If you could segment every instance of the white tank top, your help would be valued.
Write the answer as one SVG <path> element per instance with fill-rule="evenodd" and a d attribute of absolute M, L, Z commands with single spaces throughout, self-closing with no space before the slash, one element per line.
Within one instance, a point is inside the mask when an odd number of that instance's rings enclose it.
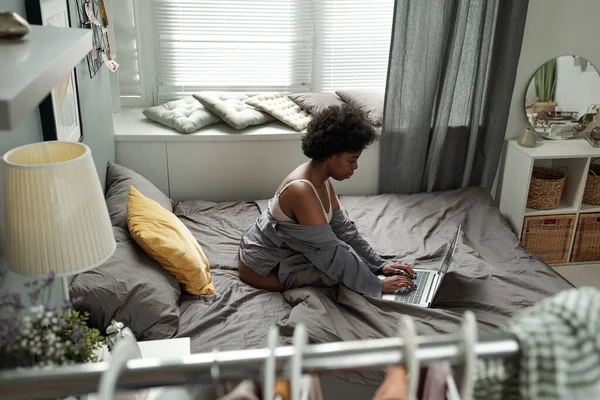
<path fill-rule="evenodd" d="M 320 203 L 323 212 L 326 219 L 327 223 L 330 223 L 332 216 L 332 208 L 330 192 L 329 182 L 325 180 L 325 184 L 327 188 L 328 199 L 329 205 L 329 211 L 326 211 L 324 206 L 321 200 L 315 187 L 312 182 L 306 179 L 298 179 L 290 182 L 285 185 L 274 197 L 270 203 L 271 206 L 270 211 L 277 220 L 281 222 L 298 223 L 286 215 L 281 209 L 279 203 L 279 196 L 291 185 L 297 182 L 304 182 L 310 185 Z"/>

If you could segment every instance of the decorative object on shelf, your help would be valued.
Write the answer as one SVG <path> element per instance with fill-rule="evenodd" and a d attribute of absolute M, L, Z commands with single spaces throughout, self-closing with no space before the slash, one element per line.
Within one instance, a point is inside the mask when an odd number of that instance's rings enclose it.
<path fill-rule="evenodd" d="M 596 205 L 600 205 L 600 165 L 596 164 L 593 164 L 594 161 L 599 159 L 592 159 L 589 168 L 582 202 L 586 204 Z"/>
<path fill-rule="evenodd" d="M 556 169 L 541 167 L 534 167 L 530 183 L 527 203 L 527 207 L 532 209 L 545 210 L 554 209 L 559 207 L 566 178 L 566 175 L 558 170 L 562 168 L 567 169 L 563 166 Z"/>
<path fill-rule="evenodd" d="M 26 308 L 23 304 L 20 293 L 4 292 L 0 298 L 0 370 L 7 369 L 34 367 L 50 368 L 56 366 L 98 361 L 100 350 L 103 344 L 103 339 L 98 330 L 88 327 L 86 322 L 88 318 L 87 312 L 82 314 L 76 311 L 73 306 L 75 302 L 67 302 L 61 307 L 48 307 L 47 303 L 50 296 L 50 287 L 54 280 L 54 274 L 50 273 L 47 277 L 26 282 L 25 286 L 29 291 L 27 295 L 32 305 Z M 0 270 L 0 284 L 3 279 L 6 270 Z"/>
<path fill-rule="evenodd" d="M 22 17 L 18 14 L 13 12 L 0 12 L 0 39 L 8 39 L 13 40 L 20 39 L 29 33 L 31 29 L 29 23 Z"/>
<path fill-rule="evenodd" d="M 115 252 L 116 244 L 103 192 L 89 147 L 80 143 L 51 141 L 34 143 L 11 150 L 3 156 L 4 175 L 5 257 L 9 268 L 20 275 L 33 276 L 46 276 L 50 271 L 63 278 L 64 298 L 69 299 L 67 276 L 92 269 L 104 263 Z"/>
<path fill-rule="evenodd" d="M 528 251 L 536 255 L 545 262 L 549 264 L 554 264 L 567 263 L 576 216 L 573 214 L 569 215 L 561 215 L 541 216 L 525 217 L 524 222 L 522 236 L 522 245 Z"/>
<path fill-rule="evenodd" d="M 571 257 L 571 262 L 581 262 L 600 261 L 600 213 L 589 213 L 587 214 L 580 214 L 577 226 L 573 251 Z"/>
<path fill-rule="evenodd" d="M 537 134 L 544 139 L 561 140 L 583 137 L 594 127 L 591 117 L 595 116 L 596 104 L 596 97 L 600 98 L 600 75 L 593 65 L 589 64 L 584 73 L 572 60 L 582 57 L 567 55 L 550 60 L 538 69 L 531 80 L 526 92 L 525 105 L 527 120 Z"/>
<path fill-rule="evenodd" d="M 53 88 L 49 96 L 42 101 L 39 106 L 44 141 L 55 140 L 76 142 L 83 140 L 80 118 L 75 69 L 66 75 L 58 85 Z M 28 18 L 32 23 L 47 26 L 66 28 L 71 26 L 70 21 L 67 0 L 29 0 L 25 2 Z"/>
<path fill-rule="evenodd" d="M 537 138 L 535 132 L 529 123 L 528 125 L 527 123 L 527 127 L 523 133 L 517 140 L 517 142 L 520 146 L 525 147 L 531 148 L 536 147 L 537 143 Z"/>

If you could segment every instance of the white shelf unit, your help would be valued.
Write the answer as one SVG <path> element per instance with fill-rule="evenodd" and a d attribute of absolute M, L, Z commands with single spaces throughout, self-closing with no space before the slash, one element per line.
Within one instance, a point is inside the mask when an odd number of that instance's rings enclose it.
<path fill-rule="evenodd" d="M 520 239 L 525 217 L 534 216 L 569 214 L 576 216 L 576 223 L 571 240 L 568 259 L 571 257 L 577 226 L 579 214 L 600 212 L 600 205 L 590 205 L 582 203 L 583 195 L 590 163 L 596 158 L 600 158 L 600 148 L 594 148 L 586 141 L 582 139 L 571 139 L 573 140 L 555 141 L 543 140 L 534 148 L 527 148 L 519 146 L 515 140 L 508 140 L 499 203 L 500 210 L 507 219 L 517 235 Z M 556 169 L 562 166 L 566 167 L 566 179 L 562 198 L 559 207 L 551 210 L 536 210 L 526 207 L 531 175 L 534 166 L 549 167 Z M 570 265 L 570 263 L 553 265 Z"/>
<path fill-rule="evenodd" d="M 9 130 L 15 128 L 25 116 L 30 114 L 48 94 L 74 67 L 92 48 L 92 30 L 72 28 L 63 28 L 31 25 L 31 32 L 22 39 L 13 41 L 6 40 L 0 41 L 0 98 L 0 130 Z"/>

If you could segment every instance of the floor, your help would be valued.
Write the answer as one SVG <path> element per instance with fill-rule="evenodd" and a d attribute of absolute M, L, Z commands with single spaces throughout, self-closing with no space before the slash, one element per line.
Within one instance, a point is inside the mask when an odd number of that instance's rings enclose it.
<path fill-rule="evenodd" d="M 600 289 L 600 264 L 578 264 L 566 266 L 554 267 L 552 268 L 577 287 L 588 286 L 596 287 Z"/>

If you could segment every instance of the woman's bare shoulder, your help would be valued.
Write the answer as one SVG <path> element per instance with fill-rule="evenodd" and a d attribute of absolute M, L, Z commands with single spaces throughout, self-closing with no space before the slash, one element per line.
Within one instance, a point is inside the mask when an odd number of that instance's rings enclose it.
<path fill-rule="evenodd" d="M 302 179 L 307 179 L 305 164 L 302 164 L 299 166 L 287 175 L 282 181 L 277 189 L 277 193 L 281 193 L 280 192 L 283 188 L 284 187 L 292 182 Z"/>

